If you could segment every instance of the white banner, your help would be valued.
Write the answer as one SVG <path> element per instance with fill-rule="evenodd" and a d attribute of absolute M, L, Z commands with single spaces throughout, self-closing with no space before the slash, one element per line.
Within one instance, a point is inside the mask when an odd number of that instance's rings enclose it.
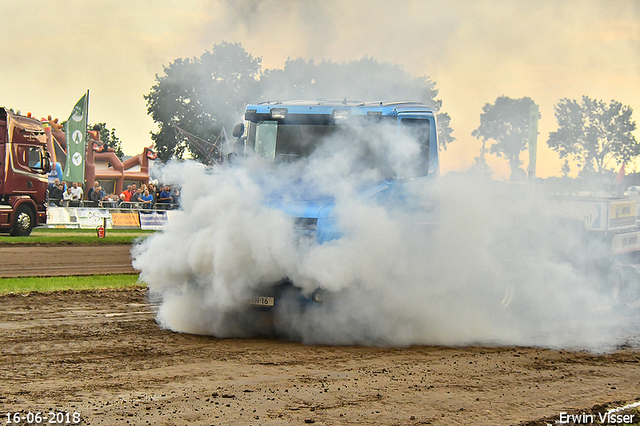
<path fill-rule="evenodd" d="M 104 224 L 104 219 L 107 218 L 107 228 L 112 228 L 112 223 L 111 216 L 108 209 L 87 208 L 62 207 L 47 207 L 47 227 L 52 228 L 56 228 L 60 227 L 67 228 L 73 228 L 94 229 Z"/>
<path fill-rule="evenodd" d="M 112 213 L 109 209 L 93 208 L 67 207 L 47 207 L 47 227 L 52 228 L 71 228 L 94 229 L 103 224 L 105 217 L 107 220 L 107 229 L 113 229 L 113 223 Z M 174 217 L 182 212 L 173 210 L 161 211 L 142 212 L 134 209 L 123 209 L 112 212 L 119 216 L 117 221 L 120 227 L 131 228 L 139 228 L 149 230 L 160 230 L 169 221 Z M 126 217 L 127 223 L 122 224 L 123 216 L 136 216 L 134 217 Z M 139 216 L 139 222 L 135 220 Z"/>
<path fill-rule="evenodd" d="M 161 230 L 164 225 L 168 219 L 167 211 L 156 211 L 152 212 L 140 212 L 140 219 L 141 229 L 150 230 Z"/>

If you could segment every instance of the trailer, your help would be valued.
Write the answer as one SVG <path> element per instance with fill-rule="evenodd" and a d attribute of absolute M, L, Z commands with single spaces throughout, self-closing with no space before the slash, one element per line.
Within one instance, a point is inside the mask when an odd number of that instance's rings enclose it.
<path fill-rule="evenodd" d="M 637 215 L 637 203 L 635 198 L 625 197 L 590 196 L 551 196 L 544 201 L 545 214 L 553 217 L 565 219 L 565 223 L 572 223 L 575 228 L 584 235 L 583 253 L 577 253 L 584 261 L 586 274 L 595 274 L 600 277 L 602 294 L 616 307 L 640 308 L 640 228 Z"/>

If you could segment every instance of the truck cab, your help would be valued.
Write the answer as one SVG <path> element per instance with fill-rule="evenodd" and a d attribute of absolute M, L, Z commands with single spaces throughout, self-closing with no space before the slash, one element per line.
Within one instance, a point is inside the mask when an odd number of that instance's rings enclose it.
<path fill-rule="evenodd" d="M 243 125 L 235 126 L 234 136 L 245 135 L 235 152 L 246 156 L 250 151 L 272 161 L 292 161 L 310 156 L 328 137 L 338 137 L 342 134 L 348 138 L 354 137 L 371 137 L 376 128 L 387 127 L 394 127 L 398 133 L 405 132 L 420 141 L 422 162 L 420 170 L 415 170 L 414 174 L 422 176 L 437 176 L 439 171 L 437 135 L 435 117 L 433 110 L 420 103 L 410 102 L 344 102 L 329 101 L 310 101 L 268 102 L 247 105 L 245 112 L 246 130 Z M 356 134 L 357 129 L 363 132 Z"/>
<path fill-rule="evenodd" d="M 417 102 L 361 102 L 345 101 L 274 101 L 246 105 L 245 122 L 234 127 L 233 135 L 238 138 L 230 157 L 256 155 L 274 164 L 291 163 L 309 158 L 317 151 L 330 146 L 339 152 L 355 152 L 364 168 L 377 170 L 379 178 L 358 189 L 357 196 L 382 198 L 386 202 L 402 202 L 403 186 L 412 181 L 427 184 L 439 176 L 439 150 L 435 114 L 431 108 Z M 336 204 L 332 194 L 319 193 L 310 188 L 296 188 L 296 198 L 279 194 L 265 194 L 270 207 L 283 211 L 294 220 L 298 233 L 320 244 L 340 238 L 344 230 L 338 228 L 333 212 Z M 251 304 L 266 308 L 277 306 L 279 297 L 296 285 L 286 278 L 275 284 L 272 291 L 267 290 L 251 298 Z M 320 290 L 302 298 L 304 304 L 325 300 Z M 403 145 L 411 151 L 403 152 Z"/>
<path fill-rule="evenodd" d="M 46 148 L 46 136 L 43 126 L 40 121 L 16 114 L 4 108 L 0 108 L 0 232 L 9 232 L 13 235 L 20 236 L 29 235 L 36 224 L 46 224 L 46 206 L 48 179 L 47 174 L 50 170 L 50 163 Z"/>

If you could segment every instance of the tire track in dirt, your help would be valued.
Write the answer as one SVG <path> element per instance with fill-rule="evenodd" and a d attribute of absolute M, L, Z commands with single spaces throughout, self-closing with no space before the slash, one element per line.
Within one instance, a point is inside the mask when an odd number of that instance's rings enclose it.
<path fill-rule="evenodd" d="M 127 244 L 110 245 L 28 246 L 0 246 L 0 278 L 35 276 L 58 276 L 137 273 L 131 263 L 131 246 Z"/>

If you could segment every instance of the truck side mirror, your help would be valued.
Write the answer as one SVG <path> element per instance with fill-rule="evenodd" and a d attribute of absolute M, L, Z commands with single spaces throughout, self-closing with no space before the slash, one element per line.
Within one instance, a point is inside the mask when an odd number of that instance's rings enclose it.
<path fill-rule="evenodd" d="M 43 171 L 46 173 L 50 173 L 51 171 L 51 157 L 49 152 L 46 152 L 46 153 L 43 159 Z"/>
<path fill-rule="evenodd" d="M 234 126 L 232 134 L 234 138 L 240 138 L 244 133 L 245 128 L 244 127 L 244 123 L 239 123 Z"/>

